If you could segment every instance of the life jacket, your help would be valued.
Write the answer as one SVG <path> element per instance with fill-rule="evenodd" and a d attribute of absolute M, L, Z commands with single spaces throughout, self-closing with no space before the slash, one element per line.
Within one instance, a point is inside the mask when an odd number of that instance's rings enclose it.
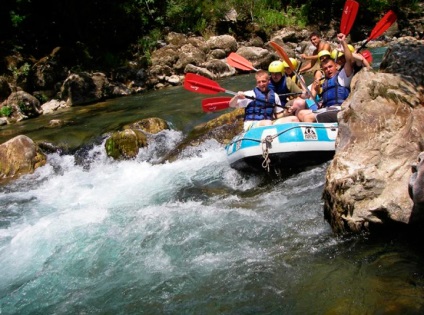
<path fill-rule="evenodd" d="M 287 76 L 283 75 L 281 80 L 277 83 L 271 80 L 269 81 L 268 85 L 268 89 L 272 90 L 273 91 L 277 94 L 280 95 L 290 93 L 290 92 L 287 87 L 286 81 L 286 77 Z M 281 105 L 283 108 L 287 102 L 286 97 L 280 97 Z"/>
<path fill-rule="evenodd" d="M 349 96 L 350 90 L 349 88 L 341 86 L 338 82 L 338 74 L 333 77 L 329 79 L 324 80 L 322 87 L 323 91 L 322 93 L 323 107 L 327 107 L 335 105 L 341 105 L 345 99 Z"/>
<path fill-rule="evenodd" d="M 269 90 L 265 93 L 258 89 L 260 88 L 255 87 L 254 90 L 255 95 L 255 99 L 250 102 L 245 109 L 245 113 L 244 120 L 252 120 L 254 121 L 268 119 L 274 119 L 274 112 L 275 94 L 273 90 Z"/>

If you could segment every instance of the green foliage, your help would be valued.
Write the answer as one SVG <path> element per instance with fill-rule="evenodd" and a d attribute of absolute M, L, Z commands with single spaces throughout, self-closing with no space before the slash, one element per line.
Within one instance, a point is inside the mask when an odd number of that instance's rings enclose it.
<path fill-rule="evenodd" d="M 278 11 L 275 9 L 268 9 L 256 10 L 255 13 L 258 22 L 268 33 L 285 26 L 296 26 L 305 27 L 306 21 L 301 15 L 301 10 L 295 9 L 291 7 L 288 7 L 286 12 L 282 11 Z"/>
<path fill-rule="evenodd" d="M 138 40 L 136 50 L 137 50 L 137 54 L 141 54 L 143 57 L 140 59 L 144 59 L 146 64 L 150 64 L 151 56 L 152 51 L 156 48 L 157 41 L 161 38 L 162 35 L 160 30 L 158 29 L 152 29 L 149 34 L 145 36 L 143 36 Z"/>
<path fill-rule="evenodd" d="M 298 26 L 303 27 L 307 25 L 328 26 L 332 20 L 339 21 L 345 0 L 327 0 L 324 6 L 322 0 L 209 0 L 120 0 L 84 1 L 80 0 L 68 1 L 48 1 L 48 10 L 40 5 L 40 1 L 28 0 L 17 0 L 13 1 L 2 1 L 2 8 L 0 12 L 0 35 L 3 51 L 18 50 L 23 55 L 33 55 L 36 59 L 44 57 L 51 52 L 52 47 L 60 46 L 70 50 L 68 58 L 62 57 L 61 61 L 70 69 L 108 67 L 125 62 L 123 54 L 130 47 L 137 46 L 137 52 L 148 60 L 152 50 L 156 48 L 156 42 L 163 34 L 164 29 L 176 32 L 200 34 L 207 37 L 217 32 L 226 32 L 239 36 L 249 36 L 246 30 L 249 23 L 255 23 L 255 29 L 259 29 L 269 35 L 273 30 L 287 26 Z M 355 25 L 371 28 L 382 15 L 390 9 L 394 9 L 400 18 L 404 8 L 413 9 L 418 7 L 420 0 L 357 0 L 360 4 L 360 10 Z M 225 15 L 233 8 L 237 13 L 237 22 L 232 24 L 225 21 Z M 16 77 L 28 75 L 29 67 L 25 66 L 18 69 L 10 69 Z"/>
<path fill-rule="evenodd" d="M 15 80 L 18 78 L 24 78 L 28 77 L 29 74 L 31 69 L 31 65 L 28 63 L 24 63 L 23 65 L 18 68 L 15 67 L 9 68 L 9 71 L 11 71 Z"/>
<path fill-rule="evenodd" d="M 15 11 L 10 11 L 10 18 L 12 25 L 12 26 L 16 28 L 20 26 L 25 19 L 25 16 L 20 15 L 15 13 Z"/>
<path fill-rule="evenodd" d="M 4 117 L 8 117 L 10 116 L 12 112 L 12 108 L 9 106 L 4 106 L 0 108 L 0 116 Z"/>

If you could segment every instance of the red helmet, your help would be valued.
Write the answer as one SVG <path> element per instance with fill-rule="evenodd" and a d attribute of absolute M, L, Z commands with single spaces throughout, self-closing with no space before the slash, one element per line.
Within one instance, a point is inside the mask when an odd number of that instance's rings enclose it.
<path fill-rule="evenodd" d="M 371 52 L 368 50 L 365 50 L 361 51 L 362 56 L 371 64 L 373 60 L 373 58 Z"/>

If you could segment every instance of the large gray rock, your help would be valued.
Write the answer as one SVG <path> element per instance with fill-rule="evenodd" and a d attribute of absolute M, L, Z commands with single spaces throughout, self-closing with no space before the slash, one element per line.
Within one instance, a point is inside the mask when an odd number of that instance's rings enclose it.
<path fill-rule="evenodd" d="M 222 49 L 228 54 L 237 50 L 238 45 L 236 40 L 233 36 L 229 35 L 221 35 L 219 36 L 212 36 L 207 42 L 208 47 L 212 50 L 215 49 Z"/>
<path fill-rule="evenodd" d="M 342 110 L 339 114 L 339 129 L 336 154 L 327 171 L 324 193 L 324 214 L 336 233 L 369 231 L 374 226 L 393 223 L 410 224 L 419 222 L 420 216 L 416 214 L 412 215 L 413 203 L 408 193 L 408 184 L 411 173 L 411 167 L 424 143 L 424 107 L 421 100 L 423 96 L 411 82 L 397 75 L 367 71 L 363 70 L 356 75 L 352 82 L 350 97 L 343 103 Z"/>
<path fill-rule="evenodd" d="M 254 68 L 259 69 L 268 69 L 269 64 L 274 60 L 277 58 L 266 49 L 259 47 L 252 47 L 248 46 L 250 47 L 240 47 L 237 51 L 236 53 L 251 62 Z"/>
<path fill-rule="evenodd" d="M 179 57 L 177 61 L 172 67 L 180 73 L 181 73 L 188 64 L 199 65 L 203 63 L 206 59 L 206 54 L 200 49 L 196 47 L 191 44 L 186 44 L 181 47 L 179 51 Z"/>

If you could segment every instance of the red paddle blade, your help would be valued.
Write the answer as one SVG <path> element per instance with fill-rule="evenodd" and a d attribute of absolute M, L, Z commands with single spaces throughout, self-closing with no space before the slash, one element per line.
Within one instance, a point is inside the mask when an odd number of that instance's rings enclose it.
<path fill-rule="evenodd" d="M 368 50 L 364 50 L 360 52 L 365 59 L 371 64 L 373 60 L 373 58 L 372 53 Z"/>
<path fill-rule="evenodd" d="M 280 46 L 275 42 L 271 41 L 270 44 L 277 52 L 280 57 L 288 64 L 291 69 L 291 70 L 295 72 L 296 70 L 289 57 L 282 47 Z"/>
<path fill-rule="evenodd" d="M 203 99 L 202 102 L 202 108 L 204 112 L 213 112 L 226 109 L 229 108 L 229 103 L 231 99 L 231 97 L 216 97 L 214 98 Z"/>
<path fill-rule="evenodd" d="M 371 40 L 375 39 L 382 35 L 396 20 L 397 18 L 396 14 L 391 10 L 390 9 L 376 25 L 371 32 L 370 36 L 368 37 L 368 41 Z"/>
<path fill-rule="evenodd" d="M 220 92 L 224 92 L 226 90 L 221 87 L 214 81 L 199 75 L 192 73 L 187 73 L 184 82 L 183 87 L 188 90 L 193 92 L 205 94 L 216 94 Z"/>
<path fill-rule="evenodd" d="M 238 69 L 243 70 L 249 71 L 252 70 L 258 70 L 253 67 L 253 66 L 248 60 L 241 56 L 233 52 L 227 57 L 227 63 L 231 66 Z"/>
<path fill-rule="evenodd" d="M 346 35 L 348 35 L 354 23 L 359 7 L 359 3 L 353 0 L 347 0 L 345 3 L 342 15 L 340 27 L 340 32 Z"/>

